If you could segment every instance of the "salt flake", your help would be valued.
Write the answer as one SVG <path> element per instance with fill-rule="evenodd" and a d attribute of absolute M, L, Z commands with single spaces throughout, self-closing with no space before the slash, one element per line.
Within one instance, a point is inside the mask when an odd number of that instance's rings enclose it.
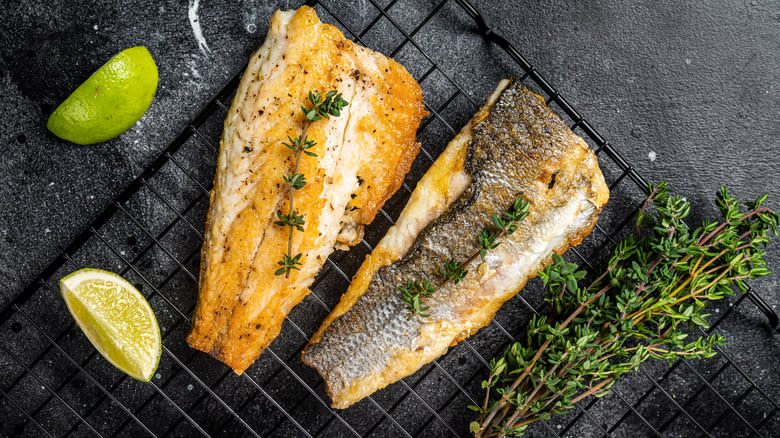
<path fill-rule="evenodd" d="M 656 152 L 652 151 L 651 150 L 648 154 L 648 157 L 651 162 L 653 162 L 656 160 L 657 156 Z"/>

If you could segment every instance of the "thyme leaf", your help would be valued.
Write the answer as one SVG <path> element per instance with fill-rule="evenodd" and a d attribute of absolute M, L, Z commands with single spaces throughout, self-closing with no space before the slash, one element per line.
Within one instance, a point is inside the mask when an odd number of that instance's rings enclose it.
<path fill-rule="evenodd" d="M 430 308 L 423 305 L 423 299 L 427 298 L 437 289 L 427 280 L 420 281 L 408 279 L 407 280 L 406 284 L 396 287 L 402 292 L 402 296 L 407 308 L 412 315 L 418 315 L 424 318 L 430 317 L 426 312 Z"/>
<path fill-rule="evenodd" d="M 457 262 L 453 259 L 450 259 L 449 261 L 439 267 L 440 274 L 448 280 L 453 280 L 456 285 L 467 275 L 468 271 L 464 270 L 462 264 Z"/>
<path fill-rule="evenodd" d="M 290 256 L 289 254 L 285 254 L 281 260 L 276 263 L 282 266 L 275 273 L 275 275 L 281 275 L 292 270 L 300 270 L 299 265 L 301 265 L 300 260 L 303 254 L 299 253 L 294 256 Z"/>

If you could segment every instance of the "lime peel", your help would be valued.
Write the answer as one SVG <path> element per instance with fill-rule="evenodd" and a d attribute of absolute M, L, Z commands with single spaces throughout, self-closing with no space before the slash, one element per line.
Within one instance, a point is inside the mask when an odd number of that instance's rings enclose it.
<path fill-rule="evenodd" d="M 149 51 L 143 45 L 122 50 L 97 70 L 60 104 L 48 119 L 47 128 L 58 137 L 77 144 L 93 144 L 109 140 L 118 136 L 129 129 L 142 117 L 149 107 L 156 93 L 159 77 L 156 65 Z"/>

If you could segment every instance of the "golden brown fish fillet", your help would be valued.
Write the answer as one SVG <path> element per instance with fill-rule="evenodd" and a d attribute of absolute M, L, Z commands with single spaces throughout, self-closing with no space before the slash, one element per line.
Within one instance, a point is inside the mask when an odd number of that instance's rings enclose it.
<path fill-rule="evenodd" d="M 447 349 L 489 323 L 502 304 L 516 293 L 549 262 L 553 253 L 562 253 L 588 235 L 609 195 L 594 152 L 546 106 L 543 99 L 516 82 L 502 81 L 483 107 L 446 148 L 418 184 L 398 220 L 363 263 L 345 294 L 303 351 L 303 360 L 321 374 L 334 407 L 345 408 L 366 396 L 410 374 L 445 353 Z M 425 302 L 429 319 L 410 315 L 397 288 L 408 279 L 428 279 L 436 286 L 444 281 L 437 268 L 452 258 L 463 262 L 479 248 L 476 235 L 491 222 L 491 213 L 505 211 L 519 195 L 530 203 L 529 215 L 513 234 L 499 239 L 501 246 L 488 252 L 484 263 L 478 258 L 464 267 L 469 273 L 460 283 L 450 282 L 435 291 Z"/>
<path fill-rule="evenodd" d="M 188 344 L 219 359 L 241 374 L 277 336 L 287 313 L 308 294 L 308 287 L 334 248 L 345 248 L 361 241 L 364 225 L 370 223 L 385 201 L 399 188 L 419 149 L 415 135 L 424 114 L 421 89 L 405 68 L 386 56 L 352 43 L 336 27 L 320 22 L 313 9 L 304 6 L 296 11 L 278 11 L 272 16 L 266 41 L 252 56 L 225 121 L 201 257 L 199 294 Z M 308 130 L 308 138 L 316 141 L 316 157 L 304 156 L 299 171 L 306 176 L 307 185 L 295 194 L 295 210 L 306 218 L 305 231 L 294 233 L 292 254 L 303 253 L 301 271 L 292 271 L 289 278 L 274 275 L 287 244 L 287 229 L 274 224 L 276 211 L 288 212 L 289 186 L 281 179 L 292 170 L 295 153 L 281 143 L 300 134 L 303 118 L 300 109 L 310 91 L 324 92 L 336 88 L 349 103 L 338 117 L 314 122 Z"/>

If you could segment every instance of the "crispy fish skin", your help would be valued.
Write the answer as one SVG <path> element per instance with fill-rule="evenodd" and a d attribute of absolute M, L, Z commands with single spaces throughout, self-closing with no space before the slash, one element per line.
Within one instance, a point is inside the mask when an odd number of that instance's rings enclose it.
<path fill-rule="evenodd" d="M 502 304 L 514 295 L 551 260 L 552 253 L 562 254 L 589 233 L 609 195 L 595 155 L 583 140 L 544 104 L 544 100 L 518 83 L 504 79 L 477 114 L 452 141 L 421 180 L 397 222 L 366 259 L 345 294 L 303 351 L 303 361 L 317 370 L 323 378 L 334 408 L 345 408 L 377 390 L 416 371 L 491 321 Z M 479 248 L 476 237 L 480 229 L 490 224 L 491 213 L 505 211 L 515 198 L 522 195 L 530 204 L 530 214 L 512 235 L 499 239 L 501 246 L 488 252 L 484 263 L 477 259 L 465 268 L 469 274 L 457 285 L 452 282 L 434 292 L 426 302 L 430 318 L 410 317 L 397 286 L 409 279 L 430 279 L 435 285 L 444 281 L 437 268 L 451 258 L 464 261 Z"/>
<path fill-rule="evenodd" d="M 187 343 L 228 364 L 237 374 L 243 372 L 277 336 L 285 317 L 309 292 L 308 288 L 334 247 L 345 248 L 361 241 L 364 225 L 370 223 L 385 201 L 399 188 L 419 149 L 415 134 L 425 114 L 420 87 L 404 67 L 382 54 L 352 43 L 336 27 L 320 22 L 313 9 L 304 6 L 296 11 L 278 11 L 272 16 L 265 42 L 252 56 L 225 121 L 202 249 L 198 300 Z M 306 218 L 305 231 L 294 233 L 292 254 L 303 253 L 301 271 L 292 271 L 290 277 L 276 276 L 277 262 L 287 251 L 287 229 L 274 224 L 276 211 L 289 212 L 289 186 L 281 179 L 294 168 L 294 152 L 281 143 L 299 135 L 304 121 L 300 109 L 310 90 L 323 93 L 336 88 L 349 103 L 340 116 L 315 122 L 308 129 L 307 136 L 318 143 L 312 150 L 318 157 L 303 156 L 299 171 L 305 175 L 308 184 L 295 193 L 295 210 Z"/>

